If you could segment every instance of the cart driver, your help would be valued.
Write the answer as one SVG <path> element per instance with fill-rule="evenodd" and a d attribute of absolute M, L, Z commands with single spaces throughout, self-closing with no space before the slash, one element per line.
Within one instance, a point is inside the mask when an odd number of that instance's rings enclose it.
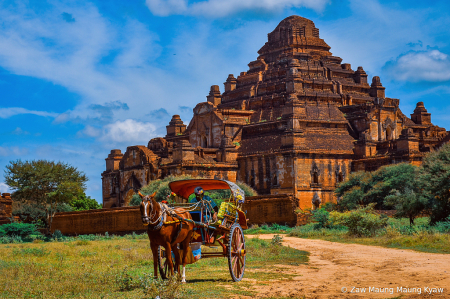
<path fill-rule="evenodd" d="M 209 209 L 211 214 L 213 214 L 212 219 L 213 221 L 217 221 L 217 217 L 218 209 L 217 205 L 212 198 L 207 195 L 204 194 L 204 190 L 199 186 L 200 187 L 196 187 L 194 191 L 195 197 L 189 202 L 191 203 L 195 203 L 201 201 L 202 199 L 207 201 L 209 203 L 208 208 Z"/>

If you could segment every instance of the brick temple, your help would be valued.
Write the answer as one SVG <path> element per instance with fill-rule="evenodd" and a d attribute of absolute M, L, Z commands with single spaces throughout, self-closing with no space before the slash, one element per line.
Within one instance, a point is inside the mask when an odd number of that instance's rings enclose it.
<path fill-rule="evenodd" d="M 299 207 L 305 209 L 336 200 L 333 192 L 337 184 L 346 179 L 350 172 L 362 170 L 371 171 L 383 165 L 402 162 L 420 165 L 423 155 L 449 139 L 449 133 L 443 128 L 433 125 L 423 102 L 419 102 L 409 118 L 399 109 L 399 99 L 385 97 L 385 90 L 379 77 L 375 76 L 370 81 L 362 66 L 353 71 L 352 66 L 330 52 L 330 47 L 319 35 L 319 30 L 311 20 L 297 16 L 290 16 L 282 21 L 268 36 L 268 40 L 259 51 L 257 59 L 248 64 L 248 70 L 236 77 L 230 74 L 226 80 L 222 94 L 218 85 L 212 85 L 206 102 L 198 103 L 193 110 L 193 117 L 187 127 L 177 114 L 172 117 L 165 137 L 151 139 L 147 146 L 129 146 L 124 154 L 119 149 L 113 149 L 106 159 L 106 171 L 102 173 L 103 193 L 103 206 L 107 208 L 127 205 L 133 193 L 152 180 L 168 176 L 185 174 L 245 182 L 262 194 L 277 194 L 292 193 L 299 201 Z"/>

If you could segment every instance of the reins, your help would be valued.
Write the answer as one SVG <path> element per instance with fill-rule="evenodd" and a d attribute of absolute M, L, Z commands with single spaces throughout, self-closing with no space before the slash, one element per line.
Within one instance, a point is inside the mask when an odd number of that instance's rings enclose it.
<path fill-rule="evenodd" d="M 161 229 L 163 225 L 175 224 L 183 222 L 192 222 L 178 215 L 187 212 L 193 211 L 197 209 L 199 205 L 207 204 L 211 209 L 212 207 L 211 203 L 205 200 L 202 200 L 189 206 L 189 208 L 185 208 L 183 212 L 176 212 L 174 208 L 171 208 L 165 205 L 164 206 L 159 203 L 161 211 L 158 217 L 155 221 L 150 220 L 155 216 L 156 210 L 157 209 L 153 209 L 153 199 L 146 199 L 147 203 L 150 201 L 151 215 L 147 216 L 149 222 L 147 225 L 149 230 L 154 231 Z M 168 215 L 172 217 L 178 219 L 173 221 L 164 221 L 164 215 Z M 145 214 L 147 214 L 147 205 L 146 203 L 144 207 L 145 211 Z"/>

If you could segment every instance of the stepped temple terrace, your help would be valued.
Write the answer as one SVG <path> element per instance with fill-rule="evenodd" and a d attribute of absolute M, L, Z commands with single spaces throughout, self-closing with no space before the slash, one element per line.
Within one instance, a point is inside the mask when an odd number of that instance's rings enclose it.
<path fill-rule="evenodd" d="M 433 125 L 423 102 L 419 102 L 409 118 L 399 109 L 399 99 L 387 97 L 381 79 L 377 76 L 369 79 L 362 66 L 352 69 L 351 65 L 332 55 L 330 47 L 319 35 L 319 30 L 312 21 L 298 16 L 292 16 L 283 20 L 268 36 L 268 40 L 258 52 L 259 56 L 248 64 L 248 69 L 237 76 L 231 74 L 225 79 L 223 93 L 217 85 L 212 85 L 206 102 L 198 103 L 193 110 L 193 117 L 188 126 L 175 114 L 167 127 L 167 136 L 151 139 L 146 146 L 141 145 L 129 146 L 124 154 L 119 149 L 113 149 L 106 159 L 106 170 L 102 174 L 104 208 L 126 206 L 135 192 L 152 180 L 172 175 L 191 175 L 245 182 L 262 194 L 293 194 L 301 209 L 316 207 L 324 203 L 336 200 L 333 192 L 337 184 L 346 179 L 350 172 L 361 170 L 372 171 L 383 165 L 402 162 L 408 162 L 418 165 L 426 153 L 450 140 L 449 133 L 443 128 Z"/>

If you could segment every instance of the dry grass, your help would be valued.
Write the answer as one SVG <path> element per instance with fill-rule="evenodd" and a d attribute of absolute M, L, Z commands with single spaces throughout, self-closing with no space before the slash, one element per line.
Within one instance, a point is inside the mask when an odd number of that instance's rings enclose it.
<path fill-rule="evenodd" d="M 223 258 L 205 259 L 188 266 L 186 272 L 188 283 L 180 286 L 176 280 L 165 282 L 153 280 L 153 264 L 148 240 L 145 236 L 132 239 L 121 237 L 94 241 L 78 240 L 62 242 L 8 244 L 0 245 L 0 298 L 149 298 L 179 286 L 177 298 L 226 298 L 238 295 L 253 295 L 255 284 L 271 280 L 290 279 L 277 272 L 275 264 L 297 264 L 307 262 L 307 253 L 289 248 L 272 245 L 267 241 L 257 239 L 248 240 L 247 245 L 249 252 L 247 260 L 247 270 L 244 280 L 239 283 L 232 283 L 228 269 L 227 260 Z M 174 296 L 170 291 L 164 298 Z"/>

